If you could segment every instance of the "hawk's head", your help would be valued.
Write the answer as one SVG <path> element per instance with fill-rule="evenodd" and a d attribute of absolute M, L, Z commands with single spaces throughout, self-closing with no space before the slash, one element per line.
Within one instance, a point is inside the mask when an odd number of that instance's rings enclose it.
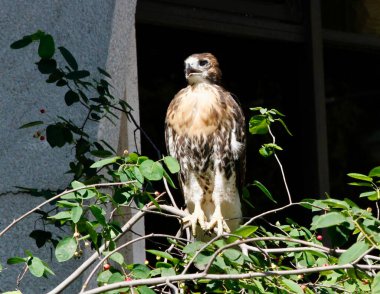
<path fill-rule="evenodd" d="M 220 84 L 222 74 L 219 68 L 219 64 L 216 58 L 210 53 L 201 53 L 199 54 L 194 54 L 188 57 L 185 61 L 185 76 L 189 84 L 195 84 L 203 82 Z"/>

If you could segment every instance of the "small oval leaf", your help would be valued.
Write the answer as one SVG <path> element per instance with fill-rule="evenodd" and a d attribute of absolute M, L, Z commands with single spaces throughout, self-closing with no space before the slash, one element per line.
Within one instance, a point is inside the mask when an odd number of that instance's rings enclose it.
<path fill-rule="evenodd" d="M 35 257 L 33 257 L 28 264 L 29 271 L 35 276 L 38 277 L 42 277 L 44 273 L 45 269 L 45 267 L 41 260 L 39 258 Z"/>
<path fill-rule="evenodd" d="M 55 251 L 55 255 L 58 261 L 59 262 L 63 262 L 68 260 L 72 258 L 77 248 L 77 243 L 75 238 L 71 237 L 67 237 L 61 240 L 60 240 L 57 246 Z"/>
<path fill-rule="evenodd" d="M 164 156 L 164 161 L 169 170 L 172 174 L 177 173 L 179 172 L 180 168 L 180 166 L 178 162 L 174 157 L 170 156 L 166 156 L 165 158 Z"/>
<path fill-rule="evenodd" d="M 142 175 L 149 180 L 154 181 L 160 180 L 162 179 L 164 170 L 162 166 L 159 162 L 155 162 L 152 160 L 148 159 L 141 163 L 140 167 L 139 168 Z"/>

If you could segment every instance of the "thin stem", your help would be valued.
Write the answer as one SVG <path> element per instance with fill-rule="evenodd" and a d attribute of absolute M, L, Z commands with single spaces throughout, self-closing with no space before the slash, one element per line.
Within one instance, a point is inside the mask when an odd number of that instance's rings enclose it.
<path fill-rule="evenodd" d="M 276 153 L 274 153 L 274 156 L 280 168 L 283 180 L 288 197 L 290 205 L 291 203 L 292 205 L 292 199 L 289 188 L 288 187 L 286 178 L 284 170 L 282 165 Z M 270 126 L 268 126 L 268 130 L 272 138 L 273 142 L 274 145 L 276 140 L 271 130 Z"/>
<path fill-rule="evenodd" d="M 166 179 L 167 178 L 163 177 L 163 181 L 165 186 L 166 191 L 170 199 L 172 204 L 175 208 L 179 209 L 177 205 L 171 192 Z"/>

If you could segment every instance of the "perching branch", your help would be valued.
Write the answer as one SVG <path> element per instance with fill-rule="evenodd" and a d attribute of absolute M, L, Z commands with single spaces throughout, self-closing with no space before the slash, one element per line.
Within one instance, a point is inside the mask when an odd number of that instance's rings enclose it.
<path fill-rule="evenodd" d="M 342 265 L 334 265 L 308 268 L 304 268 L 292 270 L 264 271 L 266 272 L 254 272 L 239 274 L 206 274 L 205 272 L 192 274 L 178 275 L 164 277 L 135 280 L 124 282 L 113 283 L 113 284 L 103 286 L 81 293 L 84 294 L 95 294 L 117 289 L 127 287 L 146 285 L 156 285 L 161 283 L 174 282 L 189 280 L 207 279 L 212 280 L 226 280 L 247 279 L 272 276 L 284 276 L 306 274 L 317 272 L 333 270 L 348 269 L 356 268 L 364 270 L 380 270 L 380 265 L 364 265 L 360 264 L 356 265 L 348 264 Z"/>

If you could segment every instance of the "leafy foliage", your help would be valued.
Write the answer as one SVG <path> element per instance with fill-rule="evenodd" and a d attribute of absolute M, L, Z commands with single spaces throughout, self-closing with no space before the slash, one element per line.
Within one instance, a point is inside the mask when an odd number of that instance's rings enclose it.
<path fill-rule="evenodd" d="M 161 198 L 163 194 L 155 191 L 154 186 L 157 181 L 165 180 L 174 186 L 170 175 L 178 173 L 180 169 L 178 162 L 169 156 L 154 160 L 131 151 L 118 156 L 106 142 L 92 141 L 85 128 L 88 121 L 117 118 L 113 111 L 118 110 L 126 113 L 132 122 L 131 108 L 124 101 L 116 99 L 110 92 L 110 84 L 104 79 L 89 79 L 91 73 L 81 68 L 72 54 L 64 47 L 55 48 L 55 42 L 49 34 L 39 31 L 12 43 L 11 48 L 19 49 L 39 41 L 38 54 L 41 59 L 37 64 L 39 71 L 48 76 L 47 83 L 54 83 L 59 87 L 68 87 L 64 99 L 68 107 L 85 107 L 88 114 L 80 126 L 60 116 L 51 124 L 40 121 L 25 123 L 21 128 L 45 126 L 45 130 L 39 130 L 39 137 L 44 131 L 51 147 L 73 146 L 75 150 L 75 161 L 71 162 L 69 172 L 74 175 L 69 189 L 59 194 L 22 187 L 33 195 L 44 195 L 52 198 L 56 209 L 48 212 L 36 209 L 44 221 L 72 229 L 70 234 L 56 237 L 44 230 L 34 230 L 30 235 L 39 247 L 50 244 L 54 247 L 55 257 L 59 262 L 81 257 L 84 248 L 90 248 L 100 256 L 95 269 L 88 279 L 95 275 L 101 293 L 168 293 L 180 289 L 183 293 L 380 293 L 380 269 L 378 253 L 380 248 L 380 231 L 379 210 L 375 217 L 370 209 L 362 209 L 351 199 L 306 199 L 298 203 L 291 203 L 253 217 L 234 232 L 213 238 L 208 242 L 189 240 L 181 235 L 173 236 L 155 233 L 139 237 L 122 244 L 117 242 L 118 238 L 131 229 L 137 220 L 132 218 L 125 224 L 116 223 L 112 214 L 135 203 L 141 216 L 149 212 L 164 213 L 179 217 L 184 216 L 182 211 L 164 203 Z M 263 145 L 259 151 L 264 158 L 274 156 L 280 162 L 275 152 L 283 149 L 276 144 L 271 128 L 272 123 L 279 123 L 290 133 L 283 119 L 284 115 L 276 110 L 258 107 L 251 110 L 259 113 L 250 118 L 249 129 L 253 135 L 270 134 L 273 141 Z M 128 264 L 119 250 L 143 239 L 165 239 L 170 245 L 166 246 L 161 243 L 159 248 L 146 250 L 150 260 L 140 264 Z M 367 174 L 349 173 L 349 177 L 356 180 L 349 185 L 363 187 L 367 190 L 359 195 L 377 203 L 379 199 L 380 167 L 376 167 Z M 34 277 L 47 277 L 54 274 L 47 264 L 29 251 L 25 251 L 25 257 L 8 257 L 7 265 L 22 264 Z M 314 214 L 310 227 L 300 226 L 289 217 L 270 225 L 265 217 L 297 205 L 302 214 Z M 276 205 L 275 196 L 259 180 L 254 180 L 252 185 L 256 187 Z M 59 66 L 54 58 L 55 53 L 61 54 L 67 65 Z M 326 236 L 331 235 L 331 248 L 322 243 Z M 111 75 L 98 67 L 99 74 L 109 79 Z M 243 199 L 249 203 L 249 194 L 243 188 Z M 264 219 L 269 225 L 262 225 L 259 219 Z M 103 190 L 104 185 L 112 190 Z M 6 231 L 0 232 L 0 238 Z M 82 292 L 86 290 L 87 281 Z"/>

